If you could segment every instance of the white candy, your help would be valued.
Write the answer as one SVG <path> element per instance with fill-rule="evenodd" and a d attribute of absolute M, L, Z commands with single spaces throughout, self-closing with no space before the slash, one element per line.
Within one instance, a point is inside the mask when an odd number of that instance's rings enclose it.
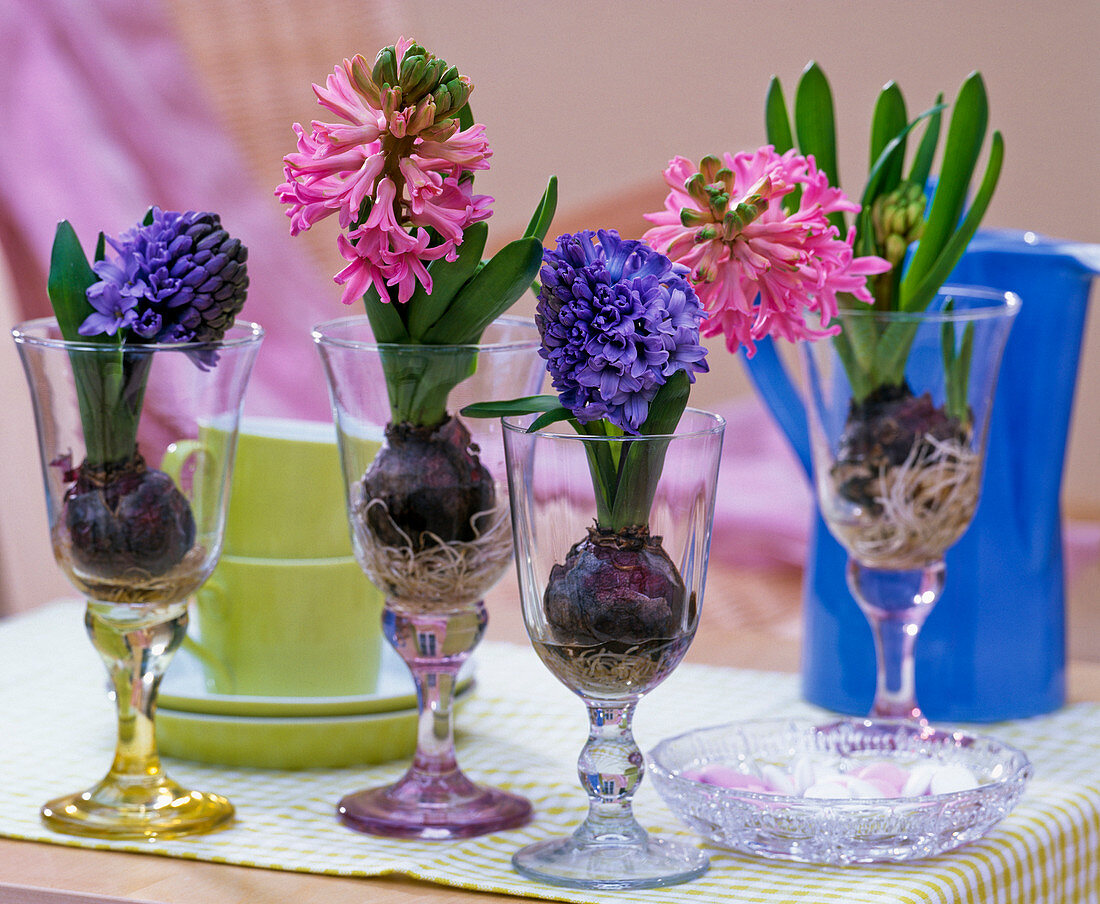
<path fill-rule="evenodd" d="M 851 795 L 848 787 L 836 781 L 821 781 L 806 789 L 802 796 L 806 798 L 823 799 L 849 799 Z"/>
<path fill-rule="evenodd" d="M 814 785 L 819 779 L 818 772 L 812 760 L 808 756 L 802 755 L 795 763 L 793 771 L 793 778 L 797 793 L 804 793 L 806 789 Z"/>
<path fill-rule="evenodd" d="M 945 794 L 968 790 L 977 787 L 977 783 L 971 772 L 959 764 L 948 764 L 937 770 L 930 780 L 930 792 L 934 794 Z"/>
<path fill-rule="evenodd" d="M 910 798 L 959 792 L 978 787 L 979 783 L 968 769 L 958 764 L 919 763 L 910 770 L 885 760 L 864 765 L 858 772 L 842 773 L 804 754 L 794 761 L 789 772 L 774 764 L 764 764 L 759 769 L 759 777 L 742 774 L 731 768 L 715 764 L 686 777 L 723 787 L 821 799 L 880 799 L 896 797 Z"/>
<path fill-rule="evenodd" d="M 881 791 L 878 787 L 871 783 L 853 776 L 848 776 L 847 785 L 849 792 L 849 796 L 854 799 L 871 799 L 880 798 L 883 796 Z"/>
<path fill-rule="evenodd" d="M 913 768 L 901 792 L 901 797 L 917 797 L 926 795 L 930 787 L 932 778 L 938 767 L 930 763 L 922 763 Z"/>
<path fill-rule="evenodd" d="M 790 775 L 775 765 L 763 765 L 761 772 L 761 777 L 770 790 L 776 793 L 788 796 L 792 796 L 796 794 L 795 782 Z"/>

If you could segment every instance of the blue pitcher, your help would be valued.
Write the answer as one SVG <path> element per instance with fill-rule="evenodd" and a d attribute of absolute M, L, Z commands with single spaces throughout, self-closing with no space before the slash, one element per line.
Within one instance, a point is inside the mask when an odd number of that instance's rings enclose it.
<path fill-rule="evenodd" d="M 1100 271 L 1100 246 L 1057 241 L 1025 231 L 979 231 L 948 282 L 984 286 L 1017 293 L 1024 302 L 1006 349 L 992 415 L 982 497 L 971 527 L 947 555 L 947 587 L 922 630 L 916 649 L 917 696 L 928 718 L 939 721 L 996 721 L 1050 712 L 1065 702 L 1065 616 L 1060 494 L 1068 430 L 1091 279 Z M 808 701 L 839 712 L 863 715 L 869 711 L 874 693 L 875 661 L 871 632 L 847 588 L 844 571 L 847 555 L 815 514 L 804 583 L 803 694 Z M 747 364 L 753 382 L 810 475 L 810 445 L 805 412 L 773 345 L 765 340 Z"/>

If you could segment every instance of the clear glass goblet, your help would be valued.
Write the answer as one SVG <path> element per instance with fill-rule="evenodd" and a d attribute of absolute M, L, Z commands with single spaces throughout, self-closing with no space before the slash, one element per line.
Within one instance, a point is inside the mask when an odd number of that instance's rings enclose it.
<path fill-rule="evenodd" d="M 867 308 L 844 309 L 840 314 L 840 335 L 802 346 L 816 490 L 824 522 L 849 555 L 846 575 L 849 589 L 871 626 L 878 670 L 871 717 L 925 720 L 917 701 L 914 650 L 921 628 L 945 588 L 945 553 L 969 527 L 979 501 L 990 411 L 1004 347 L 1020 302 L 1015 295 L 970 287 L 945 287 L 925 312 L 885 312 Z M 867 375 L 859 356 L 877 347 L 873 360 L 891 372 Z M 881 353 L 892 348 L 892 358 Z"/>
<path fill-rule="evenodd" d="M 347 493 L 347 508 L 355 555 L 367 575 L 384 595 L 383 635 L 410 668 L 418 693 L 419 719 L 415 757 L 405 776 L 392 785 L 350 793 L 338 803 L 338 818 L 351 828 L 376 835 L 441 840 L 474 836 L 518 826 L 529 820 L 532 806 L 525 798 L 475 784 L 459 769 L 454 748 L 453 705 L 457 674 L 483 636 L 488 618 L 483 598 L 508 568 L 513 552 L 499 423 L 494 420 L 460 420 L 455 414 L 466 404 L 538 393 L 546 370 L 537 352 L 540 337 L 532 321 L 502 317 L 488 327 L 479 345 L 460 346 L 377 344 L 365 315 L 320 324 L 313 332 L 328 378 Z"/>
<path fill-rule="evenodd" d="M 533 417 L 503 418 L 515 544 L 525 624 L 536 653 L 551 672 L 586 704 L 590 735 L 578 759 L 578 775 L 589 800 L 588 816 L 571 836 L 550 839 L 525 847 L 513 856 L 513 865 L 525 876 L 552 884 L 588 888 L 645 888 L 675 884 L 700 876 L 709 866 L 708 856 L 692 844 L 650 835 L 633 816 L 632 799 L 644 775 L 644 758 L 632 734 L 633 713 L 642 696 L 658 686 L 679 664 L 694 637 L 702 605 L 724 421 L 714 414 L 688 409 L 671 436 L 581 437 L 564 424 L 527 432 Z M 631 463 L 620 469 L 620 485 L 649 519 L 615 530 L 606 526 L 606 507 L 597 503 L 588 457 Z"/>
<path fill-rule="evenodd" d="M 184 789 L 165 774 L 158 758 L 155 731 L 156 698 L 160 681 L 188 626 L 187 598 L 209 577 L 220 555 L 236 433 L 244 391 L 263 332 L 256 324 L 237 324 L 217 343 L 124 345 L 64 341 L 53 318 L 24 322 L 12 331 L 27 376 L 35 414 L 54 558 L 72 583 L 86 598 L 85 628 L 109 672 L 117 706 L 118 730 L 115 758 L 105 778 L 91 788 L 47 803 L 41 811 L 45 825 L 61 833 L 112 839 L 157 839 L 209 831 L 227 822 L 235 811 L 223 796 Z M 183 441 L 195 447 L 175 479 L 158 466 Z"/>

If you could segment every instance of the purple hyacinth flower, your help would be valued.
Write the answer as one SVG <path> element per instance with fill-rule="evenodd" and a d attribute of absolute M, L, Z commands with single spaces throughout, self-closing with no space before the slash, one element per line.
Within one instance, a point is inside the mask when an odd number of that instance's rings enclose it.
<path fill-rule="evenodd" d="M 201 212 L 180 213 L 152 208 L 148 221 L 109 241 L 118 258 L 114 261 L 99 261 L 92 267 L 101 280 L 88 288 L 87 297 L 97 312 L 87 318 L 79 330 L 83 335 L 114 334 L 118 329 L 128 328 L 130 341 L 163 343 L 210 342 L 220 339 L 244 304 L 249 280 L 246 267 L 247 249 L 223 229 L 217 214 Z M 217 360 L 211 353 L 201 353 L 196 360 L 203 367 Z"/>
<path fill-rule="evenodd" d="M 83 336 L 93 336 L 101 334 L 114 336 L 118 330 L 132 327 L 137 319 L 137 298 L 123 290 L 117 283 L 101 281 L 90 288 L 87 295 L 89 302 L 95 310 L 79 326 L 78 333 Z"/>
<path fill-rule="evenodd" d="M 706 350 L 699 344 L 699 326 L 705 314 L 687 278 L 687 270 L 638 240 L 623 240 L 616 231 L 584 231 L 559 237 L 556 250 L 546 250 L 541 275 L 542 284 L 535 318 L 542 337 L 541 351 L 562 404 L 583 424 L 603 417 L 626 432 L 637 436 L 648 415 L 649 407 L 658 390 L 674 374 L 683 370 L 692 382 L 696 373 L 707 371 Z"/>

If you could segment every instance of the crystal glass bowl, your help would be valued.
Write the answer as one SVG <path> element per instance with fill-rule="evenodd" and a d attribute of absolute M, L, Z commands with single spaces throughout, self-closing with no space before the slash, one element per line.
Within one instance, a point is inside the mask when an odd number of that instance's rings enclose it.
<path fill-rule="evenodd" d="M 935 855 L 980 838 L 1016 805 L 1033 770 L 1025 753 L 987 737 L 904 722 L 841 719 L 819 723 L 785 720 L 751 721 L 696 730 L 661 742 L 650 754 L 650 770 L 657 791 L 683 823 L 718 844 L 768 858 L 841 865 L 855 863 L 910 860 Z M 767 767 L 787 775 L 809 762 L 843 773 L 853 773 L 873 763 L 888 762 L 910 771 L 922 764 L 963 767 L 974 777 L 978 786 L 948 793 L 856 799 L 825 799 L 732 788 L 704 782 L 690 775 L 708 767 L 722 766 L 747 777 L 759 775 Z"/>

